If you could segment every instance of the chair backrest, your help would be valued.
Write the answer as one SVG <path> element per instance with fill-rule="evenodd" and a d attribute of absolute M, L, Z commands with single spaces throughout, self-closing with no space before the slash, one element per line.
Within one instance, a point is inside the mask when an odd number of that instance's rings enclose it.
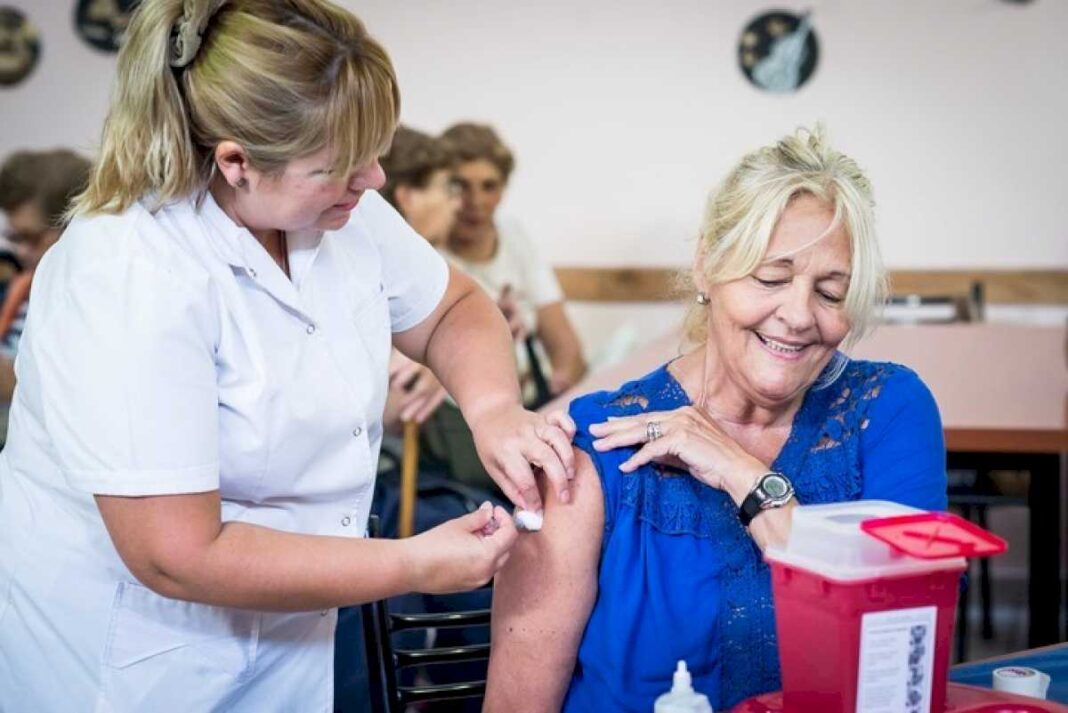
<path fill-rule="evenodd" d="M 948 295 L 894 294 L 888 300 L 882 315 L 882 321 L 888 323 L 929 323 L 977 322 L 984 320 L 985 304 L 984 288 L 981 282 L 972 282 L 968 294 Z"/>
<path fill-rule="evenodd" d="M 551 400 L 553 395 L 550 390 L 548 380 L 536 348 L 536 336 L 528 335 L 524 341 L 524 347 L 528 359 L 531 377 L 535 386 L 535 395 L 532 402 L 524 404 L 529 410 L 536 410 Z"/>
<path fill-rule="evenodd" d="M 472 662 L 489 661 L 489 643 L 483 643 L 440 647 L 402 648 L 394 645 L 394 634 L 416 630 L 435 632 L 440 629 L 466 627 L 487 627 L 490 622 L 490 611 L 486 609 L 471 611 L 450 611 L 439 613 L 394 613 L 389 611 L 388 600 L 379 600 L 361 606 L 369 678 L 369 692 L 373 710 L 385 713 L 403 713 L 409 705 L 426 702 L 480 698 L 485 694 L 485 678 L 457 682 L 408 685 L 402 682 L 400 672 L 406 669 Z M 378 517 L 370 516 L 368 536 L 378 536 Z"/>

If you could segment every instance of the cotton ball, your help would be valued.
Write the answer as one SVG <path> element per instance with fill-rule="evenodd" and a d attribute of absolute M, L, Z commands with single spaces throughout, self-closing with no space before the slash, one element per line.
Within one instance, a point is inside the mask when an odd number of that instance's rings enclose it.
<path fill-rule="evenodd" d="M 541 530 L 543 522 L 543 516 L 542 511 L 530 511 L 517 508 L 514 513 L 514 519 L 517 529 L 521 531 L 532 532 L 536 532 Z"/>

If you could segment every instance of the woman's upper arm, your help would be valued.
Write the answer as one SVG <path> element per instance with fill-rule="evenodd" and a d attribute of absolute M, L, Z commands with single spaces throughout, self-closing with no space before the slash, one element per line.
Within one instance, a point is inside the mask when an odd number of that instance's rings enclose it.
<path fill-rule="evenodd" d="M 597 593 L 597 575 L 604 523 L 604 501 L 599 477 L 586 453 L 576 449 L 576 476 L 572 483 L 572 503 L 563 505 L 543 478 L 540 482 L 545 508 L 543 529 L 538 533 L 521 534 L 506 565 L 497 575 L 494 586 L 491 653 L 485 711 L 558 711 L 571 679 L 578 646 Z"/>
<path fill-rule="evenodd" d="M 222 530 L 219 491 L 212 492 L 141 497 L 95 496 L 97 505 L 112 541 L 127 568 L 143 585 L 163 595 L 180 598 L 190 598 L 187 591 L 177 583 L 189 580 L 189 573 L 198 568 L 198 563 Z"/>
<path fill-rule="evenodd" d="M 447 282 L 442 295 L 433 310 L 418 323 L 407 329 L 393 334 L 393 344 L 405 356 L 421 363 L 427 363 L 427 351 L 431 338 L 445 316 L 459 301 L 472 294 L 477 293 L 479 289 L 472 279 L 461 271 L 449 265 Z"/>
<path fill-rule="evenodd" d="M 868 427 L 863 431 L 862 452 L 864 480 L 862 496 L 866 499 L 884 499 L 928 510 L 944 510 L 947 506 L 944 436 L 938 407 L 930 391 L 913 371 L 903 369 L 890 377 L 878 396 L 874 399 L 868 418 Z"/>

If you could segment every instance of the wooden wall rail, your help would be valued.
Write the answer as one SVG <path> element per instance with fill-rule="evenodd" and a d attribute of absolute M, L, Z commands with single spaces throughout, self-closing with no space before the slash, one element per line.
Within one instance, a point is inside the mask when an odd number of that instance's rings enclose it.
<path fill-rule="evenodd" d="M 891 270 L 891 283 L 894 294 L 918 294 L 928 296 L 966 295 L 972 282 L 984 283 L 987 304 L 1033 304 L 1068 305 L 1068 270 Z M 556 272 L 568 300 L 590 302 L 647 302 L 670 301 L 679 298 L 675 286 L 677 270 L 669 268 L 607 268 L 557 267 Z"/>

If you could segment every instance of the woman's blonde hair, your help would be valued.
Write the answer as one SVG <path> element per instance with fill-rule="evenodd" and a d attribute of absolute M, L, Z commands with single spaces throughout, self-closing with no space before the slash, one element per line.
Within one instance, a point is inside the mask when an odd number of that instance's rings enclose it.
<path fill-rule="evenodd" d="M 772 232 L 790 201 L 801 194 L 809 194 L 834 207 L 833 226 L 844 225 L 851 244 L 851 276 L 843 307 L 851 324 L 846 344 L 852 344 L 867 332 L 886 297 L 886 279 L 874 227 L 874 203 L 870 182 L 854 160 L 829 146 L 822 125 L 812 130 L 801 128 L 774 144 L 749 153 L 731 171 L 723 182 L 709 195 L 697 249 L 702 256 L 703 276 L 710 287 L 749 276 L 766 258 Z M 706 339 L 706 309 L 692 302 L 685 323 L 686 338 L 699 343 Z M 692 275 L 687 271 L 682 277 L 683 289 L 693 298 L 695 290 Z"/>
<path fill-rule="evenodd" d="M 103 132 L 102 143 L 88 188 L 76 200 L 73 213 L 121 212 L 143 196 L 152 195 L 156 206 L 203 192 L 215 171 L 213 151 L 221 141 L 230 140 L 242 145 L 253 167 L 268 174 L 281 174 L 289 160 L 329 147 L 335 156 L 333 169 L 343 176 L 374 159 L 387 149 L 399 112 L 399 96 L 394 69 L 386 52 L 354 15 L 323 0 L 144 0 L 135 12 L 118 59 L 118 82 Z"/>

